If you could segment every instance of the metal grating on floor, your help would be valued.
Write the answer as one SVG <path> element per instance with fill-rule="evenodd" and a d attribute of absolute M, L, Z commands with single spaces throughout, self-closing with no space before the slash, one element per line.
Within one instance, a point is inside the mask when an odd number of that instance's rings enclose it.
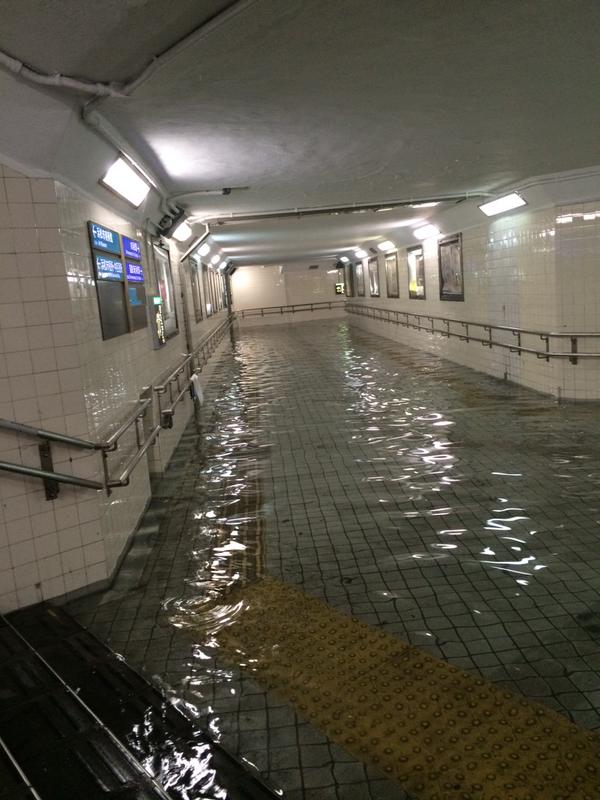
<path fill-rule="evenodd" d="M 191 721 L 123 661 L 81 627 L 62 610 L 43 604 L 14 613 L 0 623 L 0 731 L 7 750 L 43 800 L 119 798 L 131 800 L 154 800 L 227 797 L 232 800 L 269 799 L 275 795 L 222 748 L 196 729 Z M 0 798 L 35 797 L 6 754 L 5 763 L 0 760 L 0 778 L 6 770 L 8 778 L 0 786 Z"/>

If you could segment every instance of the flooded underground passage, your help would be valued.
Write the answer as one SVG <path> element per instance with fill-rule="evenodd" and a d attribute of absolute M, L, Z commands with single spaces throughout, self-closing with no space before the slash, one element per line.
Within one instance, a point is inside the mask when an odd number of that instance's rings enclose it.
<path fill-rule="evenodd" d="M 349 326 L 343 320 L 237 330 L 204 387 L 205 401 L 189 424 L 146 513 L 116 582 L 109 591 L 70 603 L 69 612 L 139 671 L 162 687 L 222 748 L 253 767 L 282 798 L 319 800 L 589 798 L 600 797 L 598 731 L 600 727 L 600 494 L 600 457 L 597 404 L 564 403 Z M 234 797 L 206 762 L 150 747 L 153 731 L 137 728 L 130 736 L 145 739 L 147 760 L 158 777 L 181 797 Z"/>

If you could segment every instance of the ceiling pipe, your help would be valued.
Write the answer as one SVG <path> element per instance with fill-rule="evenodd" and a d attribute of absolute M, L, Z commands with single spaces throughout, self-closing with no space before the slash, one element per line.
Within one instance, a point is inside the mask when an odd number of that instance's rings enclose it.
<path fill-rule="evenodd" d="M 151 60 L 138 75 L 125 82 L 96 82 L 55 73 L 45 73 L 30 66 L 5 52 L 0 51 L 0 65 L 19 77 L 35 84 L 58 88 L 63 88 L 94 95 L 98 101 L 108 97 L 123 98 L 129 95 L 149 78 L 157 69 L 174 58 L 185 49 L 258 1 L 256 0 L 237 0 L 200 24 L 190 32 L 152 58 Z"/>
<path fill-rule="evenodd" d="M 466 200 L 486 198 L 493 196 L 489 193 L 480 192 L 431 198 L 423 198 L 400 201 L 391 201 L 369 204 L 342 205 L 268 212 L 261 212 L 245 214 L 231 214 L 225 217 L 208 218 L 201 220 L 191 215 L 190 219 L 197 219 L 208 224 L 214 224 L 223 225 L 249 221 L 275 219 L 301 218 L 307 216 L 345 214 L 391 210 L 398 208 L 404 208 L 426 203 L 442 203 L 449 202 L 458 203 Z"/>
<path fill-rule="evenodd" d="M 108 98 L 126 98 L 151 77 L 159 68 L 173 59 L 181 52 L 195 43 L 254 4 L 258 0 L 236 0 L 151 59 L 144 69 L 135 77 L 125 82 L 96 82 L 55 73 L 44 73 L 0 50 L 0 65 L 19 78 L 36 85 L 61 89 L 66 89 L 94 96 L 81 108 L 81 119 L 83 123 L 118 151 L 139 171 L 145 176 L 161 197 L 163 211 L 173 211 L 173 206 L 164 187 L 152 172 L 137 155 L 131 156 L 136 151 L 119 136 L 107 128 L 97 112 L 99 104 Z"/>
<path fill-rule="evenodd" d="M 93 95 L 97 97 L 125 97 L 119 84 L 111 83 L 94 82 L 63 75 L 59 73 L 50 74 L 41 72 L 0 50 L 0 65 L 20 78 L 32 83 L 48 87 L 63 88 Z"/>

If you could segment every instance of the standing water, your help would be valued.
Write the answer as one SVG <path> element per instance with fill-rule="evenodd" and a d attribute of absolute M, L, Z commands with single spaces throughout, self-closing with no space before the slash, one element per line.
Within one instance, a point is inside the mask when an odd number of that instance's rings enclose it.
<path fill-rule="evenodd" d="M 431 355 L 350 329 L 337 321 L 242 331 L 209 382 L 200 426 L 191 422 L 141 531 L 149 532 L 153 545 L 144 557 L 143 574 L 121 590 L 75 603 L 76 615 L 134 665 L 161 679 L 225 746 L 249 760 L 290 798 L 405 798 L 400 788 L 325 736 L 275 692 L 261 685 L 244 650 L 223 651 L 221 635 L 245 613 L 244 589 L 267 575 L 455 666 L 560 712 L 583 728 L 600 729 L 600 452 L 596 405 L 557 405 L 553 400 L 485 376 Z"/>

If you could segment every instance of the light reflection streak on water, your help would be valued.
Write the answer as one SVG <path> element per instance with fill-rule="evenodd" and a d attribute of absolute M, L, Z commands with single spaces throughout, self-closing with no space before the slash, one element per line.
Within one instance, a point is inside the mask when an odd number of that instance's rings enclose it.
<path fill-rule="evenodd" d="M 360 459 L 360 463 L 373 465 L 373 474 L 361 479 L 379 485 L 402 484 L 409 493 L 399 497 L 379 498 L 382 508 L 408 504 L 414 508 L 400 513 L 401 518 L 411 521 L 427 517 L 459 518 L 470 507 L 461 500 L 461 484 L 471 484 L 474 477 L 466 461 L 471 454 L 452 436 L 461 420 L 450 407 L 442 409 L 414 403 L 419 387 L 416 379 L 412 384 L 415 396 L 389 397 L 395 391 L 393 378 L 399 374 L 380 368 L 377 384 L 369 379 L 373 372 L 371 359 L 365 359 L 357 349 L 348 346 L 345 351 L 345 375 L 347 392 L 355 398 L 346 408 L 356 421 L 351 437 L 376 451 L 380 448 L 395 455 L 397 475 L 393 476 L 377 474 L 378 455 Z M 495 497 L 492 488 L 496 482 L 504 490 L 514 484 L 514 498 L 522 498 L 524 484 L 539 476 L 499 464 L 478 479 L 490 488 L 490 507 L 486 522 L 477 528 L 447 528 L 438 530 L 439 537 L 456 536 L 455 543 L 449 544 L 442 541 L 430 541 L 428 547 L 438 555 L 421 551 L 411 553 L 414 558 L 425 562 L 429 557 L 477 561 L 483 569 L 502 571 L 522 587 L 551 566 L 545 553 L 543 560 L 533 550 L 533 537 L 538 529 L 530 530 L 532 517 L 545 509 L 527 510 L 499 493 Z M 576 459 L 586 462 L 591 455 L 579 453 L 570 458 L 554 456 L 554 462 L 562 468 L 553 474 L 562 481 L 565 496 L 572 496 L 577 483 L 578 474 L 564 469 Z M 371 437 L 361 432 L 360 418 L 371 420 L 373 413 L 387 413 L 386 424 L 380 424 L 381 436 Z M 456 503 L 450 506 L 438 504 L 435 494 L 448 494 L 449 489 L 457 492 Z M 388 436 L 391 426 L 410 428 L 401 436 Z M 492 546 L 476 547 L 492 534 Z M 523 555 L 518 561 L 509 560 L 508 553 Z M 390 520 L 396 520 L 399 512 L 389 511 Z M 402 525 L 396 521 L 398 535 L 402 536 Z M 362 431 L 372 431 L 372 425 L 366 425 Z M 472 411 L 476 415 L 480 412 L 475 403 Z M 529 413 L 525 402 L 522 414 Z M 600 483 L 600 474 L 595 476 L 595 483 Z M 583 488 L 579 488 L 578 497 L 584 494 Z M 399 553 L 397 561 L 407 557 Z M 542 405 L 542 412 L 549 410 Z"/>
<path fill-rule="evenodd" d="M 529 488 L 549 459 L 528 460 L 527 435 L 544 436 L 548 422 L 521 430 L 517 421 L 505 417 L 508 435 L 523 440 L 513 452 L 500 441 L 495 448 L 488 432 L 480 432 L 486 424 L 487 403 L 490 415 L 502 412 L 499 402 L 482 392 L 457 394 L 458 390 L 446 386 L 436 395 L 425 373 L 412 377 L 379 367 L 351 346 L 342 353 L 343 368 L 338 435 L 353 448 L 351 470 L 358 471 L 357 483 L 375 495 L 377 522 L 389 532 L 390 551 L 400 572 L 417 563 L 426 583 L 427 572 L 460 562 L 471 570 L 493 575 L 499 596 L 525 597 L 530 586 L 552 569 L 554 556 L 545 541 L 558 529 Z M 278 430 L 294 429 L 295 421 L 278 418 L 277 401 L 286 391 L 286 377 L 279 378 L 274 367 L 247 368 L 267 352 L 249 338 L 236 357 L 241 373 L 228 376 L 229 386 L 215 402 L 219 423 L 208 433 L 208 451 L 198 484 L 198 502 L 191 529 L 191 552 L 196 568 L 184 596 L 170 598 L 166 605 L 174 625 L 189 630 L 200 631 L 188 680 L 190 700 L 207 709 L 211 684 L 235 684 L 235 670 L 225 670 L 216 664 L 217 637 L 222 628 L 241 618 L 245 601 L 227 602 L 229 591 L 262 574 L 261 545 L 256 530 L 262 511 L 246 508 L 256 502 L 256 482 L 271 442 L 279 448 Z M 550 461 L 559 497 L 592 498 L 600 481 L 600 471 L 574 444 L 573 453 L 556 452 Z M 487 616 L 490 612 L 478 598 L 470 613 Z M 532 401 L 530 395 L 512 407 L 525 413 Z M 217 735 L 222 730 L 219 717 L 210 720 Z M 315 457 L 309 441 L 301 455 Z M 424 640 L 435 638 L 433 632 L 417 631 Z M 404 594 L 384 599 L 406 602 Z"/>

